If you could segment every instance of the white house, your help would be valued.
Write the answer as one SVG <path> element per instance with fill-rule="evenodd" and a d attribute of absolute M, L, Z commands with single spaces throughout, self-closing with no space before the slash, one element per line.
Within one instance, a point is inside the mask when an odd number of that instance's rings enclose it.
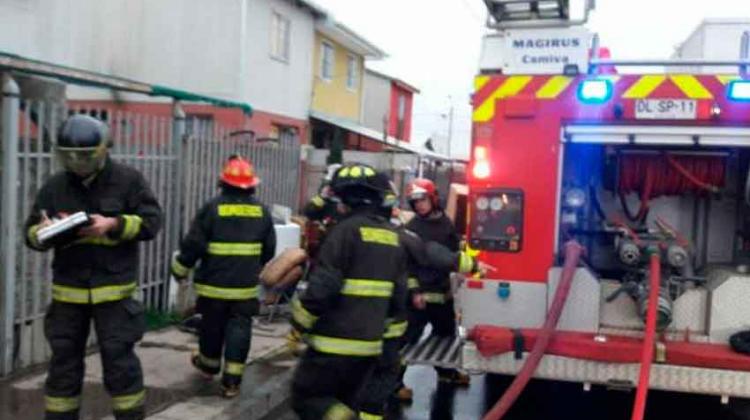
<path fill-rule="evenodd" d="M 187 112 L 200 115 L 227 126 L 253 129 L 259 137 L 274 136 L 282 129 L 291 129 L 304 139 L 307 131 L 313 79 L 313 50 L 316 20 L 325 16 L 325 11 L 304 0 L 225 0 L 208 2 L 204 0 L 0 0 L 0 51 L 49 62 L 247 103 L 253 107 L 253 116 L 250 120 L 239 111 L 205 106 L 187 107 Z M 161 99 L 131 95 L 113 95 L 108 92 L 68 88 L 68 98 L 83 106 L 111 106 L 140 112 L 169 115 L 169 105 Z"/>

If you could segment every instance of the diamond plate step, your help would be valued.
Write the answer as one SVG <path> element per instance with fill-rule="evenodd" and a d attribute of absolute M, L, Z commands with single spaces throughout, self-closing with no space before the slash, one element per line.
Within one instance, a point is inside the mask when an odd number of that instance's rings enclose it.
<path fill-rule="evenodd" d="M 417 343 L 403 348 L 402 355 L 407 364 L 427 365 L 445 368 L 461 368 L 461 363 L 463 340 L 459 337 L 442 337 L 430 335 Z"/>

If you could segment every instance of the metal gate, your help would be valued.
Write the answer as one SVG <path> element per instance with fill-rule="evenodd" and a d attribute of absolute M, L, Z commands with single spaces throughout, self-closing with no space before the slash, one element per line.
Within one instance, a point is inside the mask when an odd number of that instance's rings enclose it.
<path fill-rule="evenodd" d="M 185 137 L 184 153 L 185 183 L 185 213 L 183 229 L 187 229 L 190 222 L 201 205 L 217 193 L 218 180 L 223 166 L 229 156 L 236 154 L 250 159 L 261 181 L 257 191 L 258 198 L 265 204 L 285 206 L 296 212 L 299 201 L 300 161 L 301 150 L 297 136 L 290 133 L 283 133 L 277 141 L 255 142 L 249 133 L 233 133 L 225 129 L 215 128 L 212 122 L 199 119 L 189 119 L 187 123 L 189 135 Z"/>
<path fill-rule="evenodd" d="M 296 210 L 299 172 L 300 146 L 296 138 L 282 138 L 278 144 L 256 144 L 251 138 L 230 135 L 229 131 L 195 122 L 191 135 L 184 135 L 186 122 L 179 103 L 175 102 L 173 117 L 137 114 L 109 109 L 69 109 L 64 103 L 39 100 L 28 100 L 19 96 L 18 89 L 12 79 L 6 78 L 3 87 L 0 127 L 0 144 L 2 187 L 0 224 L 0 377 L 17 369 L 46 361 L 50 355 L 43 331 L 44 314 L 51 297 L 51 253 L 40 253 L 29 250 L 24 244 L 23 222 L 31 208 L 37 192 L 50 175 L 58 170 L 52 147 L 56 139 L 57 130 L 64 118 L 73 113 L 87 113 L 108 122 L 113 143 L 110 153 L 113 159 L 138 169 L 150 184 L 164 211 L 164 226 L 157 239 L 141 244 L 139 271 L 139 296 L 149 309 L 166 310 L 169 296 L 168 262 L 172 251 L 176 249 L 180 236 L 201 204 L 214 194 L 221 166 L 228 156 L 235 153 L 251 157 L 263 182 L 259 190 L 260 199 L 269 204 L 280 204 Z"/>
<path fill-rule="evenodd" d="M 37 253 L 24 246 L 25 233 L 21 227 L 32 206 L 37 192 L 43 184 L 58 168 L 52 149 L 58 127 L 68 114 L 86 112 L 109 123 L 113 146 L 110 152 L 113 159 L 138 169 L 148 181 L 165 212 L 165 222 L 162 233 L 155 240 L 142 243 L 138 268 L 139 296 L 149 308 L 162 309 L 166 308 L 168 278 L 166 262 L 173 246 L 171 221 L 178 216 L 173 209 L 173 187 L 177 162 L 172 145 L 172 122 L 169 118 L 99 110 L 85 110 L 69 109 L 63 104 L 16 98 L 5 102 L 9 105 L 2 108 L 5 114 L 17 114 L 6 119 L 12 125 L 12 119 L 18 122 L 15 135 L 3 124 L 4 175 L 10 178 L 4 186 L 2 221 L 9 229 L 3 231 L 5 280 L 3 291 L 7 302 L 1 315 L 10 334 L 5 336 L 6 358 L 10 357 L 12 367 L 23 367 L 45 361 L 49 355 L 43 332 L 44 313 L 51 298 L 51 253 Z M 13 211 L 7 211 L 10 205 L 16 205 Z M 13 343 L 12 352 L 6 350 Z"/>

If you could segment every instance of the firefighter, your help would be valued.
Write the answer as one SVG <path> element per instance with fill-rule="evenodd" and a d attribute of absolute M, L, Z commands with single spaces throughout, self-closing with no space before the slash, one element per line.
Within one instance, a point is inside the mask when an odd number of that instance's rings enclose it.
<path fill-rule="evenodd" d="M 406 301 L 406 256 L 400 242 L 398 233 L 382 213 L 381 205 L 389 188 L 388 177 L 367 165 L 351 164 L 342 167 L 335 173 L 331 186 L 335 195 L 346 208 L 346 215 L 329 233 L 320 251 L 317 263 L 293 300 L 293 327 L 304 333 L 308 346 L 295 373 L 292 387 L 293 409 L 303 419 L 357 419 L 359 393 L 374 368 L 382 352 L 383 336 L 387 318 L 402 311 Z"/>
<path fill-rule="evenodd" d="M 389 397 L 400 389 L 401 356 L 400 352 L 405 343 L 404 336 L 407 329 L 407 320 L 408 316 L 407 305 L 396 307 L 401 310 L 387 320 L 384 336 L 383 352 L 373 373 L 367 383 L 360 402 L 360 418 L 367 420 L 374 420 L 383 419 Z M 434 242 L 425 243 L 417 235 L 402 226 L 398 229 L 400 236 L 401 243 L 407 253 L 409 271 L 410 276 L 415 275 L 419 267 L 423 267 L 441 270 L 454 270 L 459 272 L 483 275 L 485 271 L 495 269 L 490 266 L 482 263 L 474 259 L 467 254 L 451 252 L 448 248 Z M 383 211 L 389 215 L 395 213 L 396 196 L 394 192 L 392 201 L 386 200 L 386 207 Z M 416 287 L 415 283 L 416 279 L 412 277 L 412 287 Z"/>
<path fill-rule="evenodd" d="M 337 204 L 333 197 L 333 193 L 330 185 L 334 174 L 341 166 L 341 164 L 332 164 L 328 166 L 326 175 L 317 194 L 310 199 L 303 209 L 303 213 L 310 221 L 318 221 L 326 224 L 334 219 L 338 218 Z"/>
<path fill-rule="evenodd" d="M 174 255 L 171 265 L 171 272 L 177 279 L 185 279 L 200 259 L 200 265 L 194 277 L 194 286 L 198 298 L 196 303 L 197 311 L 202 315 L 199 333 L 199 351 L 192 355 L 191 364 L 208 379 L 221 372 L 223 355 L 222 395 L 227 399 L 238 395 L 247 356 L 250 349 L 252 318 L 259 310 L 258 278 L 262 266 L 273 258 L 276 245 L 276 237 L 271 215 L 267 207 L 256 199 L 254 193 L 260 181 L 250 161 L 238 156 L 232 156 L 227 161 L 220 178 L 221 192 L 205 204 L 198 212 L 187 235 L 182 241 L 179 252 Z"/>
<path fill-rule="evenodd" d="M 417 278 L 410 281 L 410 288 L 412 299 L 409 315 L 409 324 L 406 334 L 406 342 L 415 344 L 420 338 L 427 323 L 432 325 L 432 334 L 444 337 L 456 336 L 456 317 L 451 290 L 449 269 L 437 269 L 419 265 L 415 270 Z M 411 182 L 407 189 L 407 198 L 416 216 L 407 224 L 407 228 L 426 242 L 435 242 L 444 246 L 454 253 L 459 251 L 459 237 L 453 224 L 442 210 L 435 185 L 430 179 L 418 178 Z M 469 376 L 452 369 L 436 368 L 439 381 L 460 386 L 469 386 Z M 411 401 L 413 394 L 412 390 L 404 385 L 402 372 L 402 383 L 395 396 L 400 400 Z"/>
<path fill-rule="evenodd" d="M 393 392 L 398 382 L 401 363 L 400 352 L 402 345 L 402 338 L 407 328 L 407 313 L 406 300 L 395 306 L 386 321 L 383 337 L 383 348 L 382 353 L 365 385 L 358 401 L 360 418 L 364 420 L 376 420 L 383 419 L 388 398 Z M 381 214 L 393 224 L 399 234 L 400 242 L 407 254 L 407 268 L 413 259 L 409 251 L 411 247 L 407 244 L 413 235 L 407 235 L 402 226 L 398 225 L 396 216 L 398 200 L 397 190 L 394 184 L 390 182 L 390 187 L 384 198 L 381 208 Z M 407 299 L 406 292 L 403 298 Z"/>
<path fill-rule="evenodd" d="M 77 419 L 79 415 L 86 348 L 91 323 L 93 319 L 99 345 L 105 386 L 111 396 L 115 419 L 144 419 L 145 392 L 140 361 L 134 352 L 134 344 L 141 339 L 145 329 L 144 309 L 141 303 L 133 299 L 137 286 L 139 242 L 153 239 L 162 225 L 162 210 L 144 178 L 136 169 L 109 160 L 108 151 L 109 141 L 107 126 L 97 119 L 83 115 L 74 115 L 65 120 L 57 136 L 55 152 L 65 171 L 56 174 L 43 185 L 25 224 L 27 246 L 38 251 L 54 250 L 52 300 L 45 318 L 45 334 L 52 351 L 45 387 L 45 419 Z M 37 231 L 52 222 L 48 217 L 57 218 L 80 211 L 88 213 L 91 223 L 63 241 L 39 243 Z"/>
<path fill-rule="evenodd" d="M 331 181 L 335 172 L 341 167 L 341 164 L 332 164 L 327 167 L 327 172 L 317 194 L 310 199 L 303 209 L 303 213 L 307 219 L 305 230 L 305 249 L 313 261 L 315 260 L 321 245 L 327 233 L 338 220 L 341 216 L 339 209 L 339 205 L 334 198 L 331 186 Z"/>

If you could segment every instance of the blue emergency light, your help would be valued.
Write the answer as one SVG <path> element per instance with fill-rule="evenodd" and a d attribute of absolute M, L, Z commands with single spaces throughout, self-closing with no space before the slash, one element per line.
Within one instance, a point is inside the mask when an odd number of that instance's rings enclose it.
<path fill-rule="evenodd" d="M 750 80 L 736 80 L 730 82 L 728 86 L 727 94 L 729 99 L 736 101 L 750 102 Z"/>
<path fill-rule="evenodd" d="M 606 102 L 612 97 L 613 91 L 613 87 L 611 81 L 603 79 L 591 79 L 582 81 L 578 90 L 578 97 L 581 102 L 589 104 L 600 104 Z"/>

